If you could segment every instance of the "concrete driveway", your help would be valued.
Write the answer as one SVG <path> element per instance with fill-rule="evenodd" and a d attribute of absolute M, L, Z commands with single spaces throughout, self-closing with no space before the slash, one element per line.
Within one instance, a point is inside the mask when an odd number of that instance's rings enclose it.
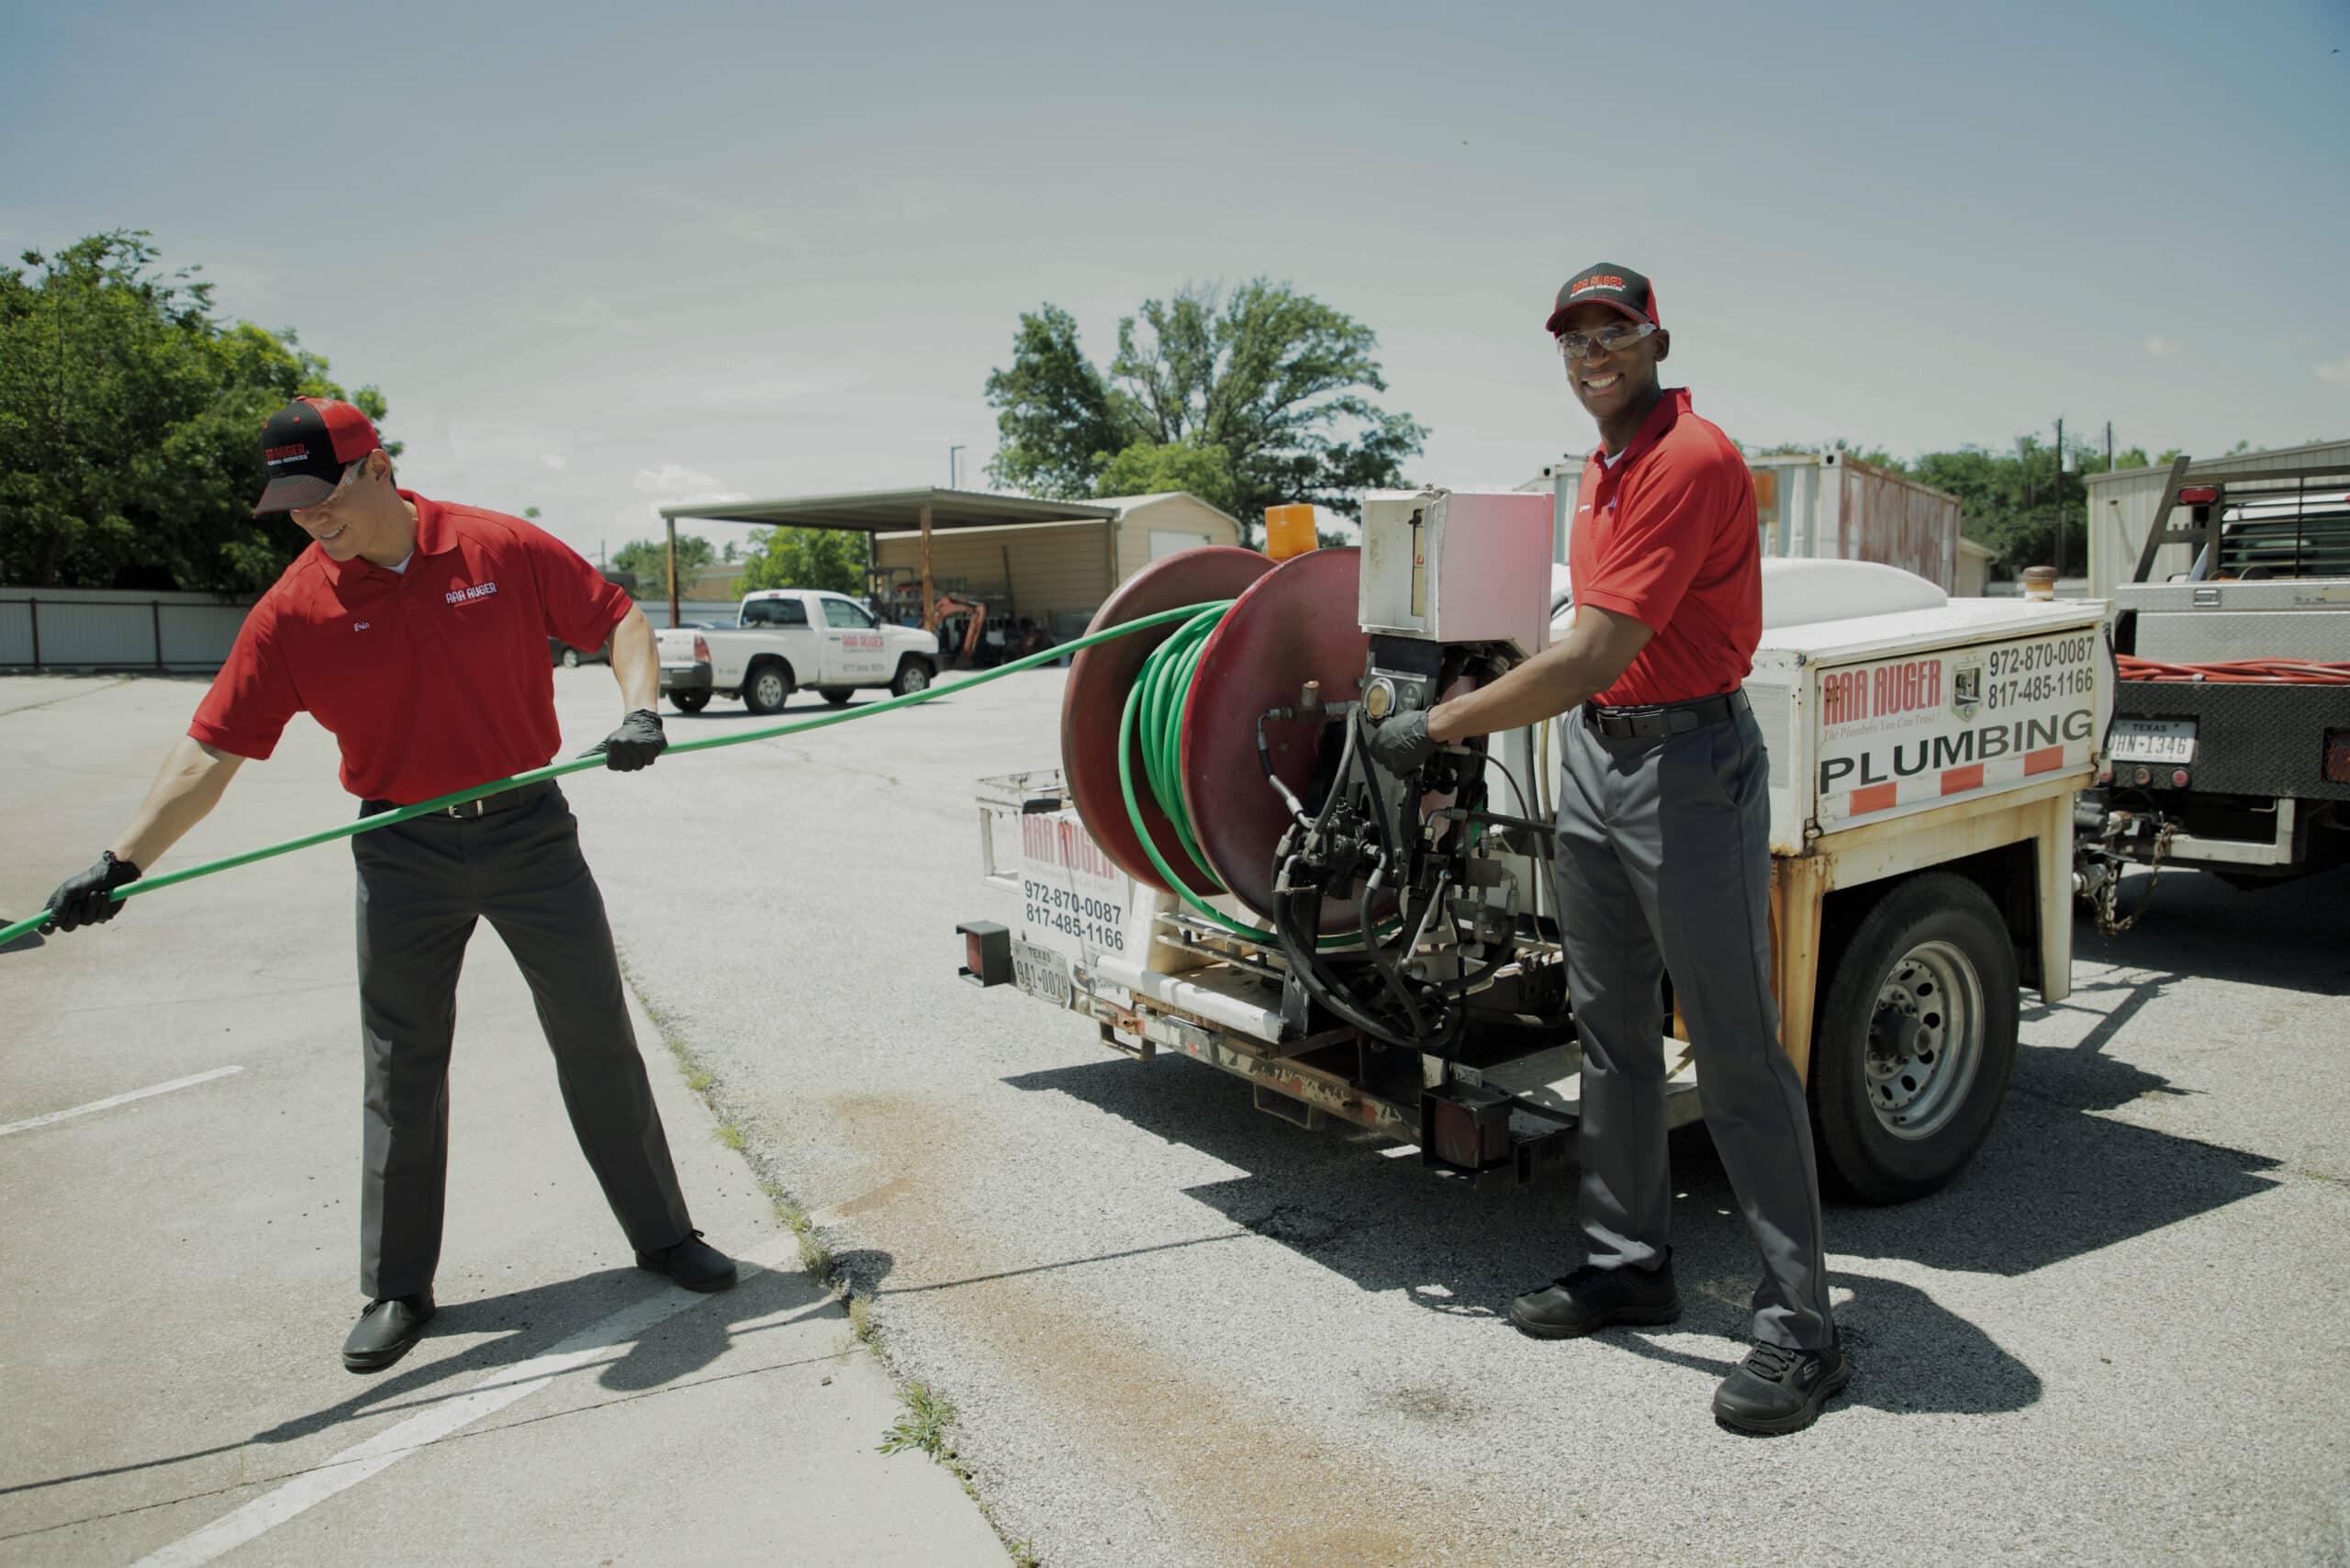
<path fill-rule="evenodd" d="M 1830 1259 L 1857 1382 L 1812 1431 L 1775 1442 L 1737 1439 L 1709 1420 L 1710 1388 L 1740 1357 L 1755 1262 L 1702 1127 L 1677 1136 L 1679 1270 L 1692 1310 L 1673 1330 L 1538 1344 L 1500 1319 L 1507 1299 L 1571 1263 L 1570 1192 L 1452 1185 L 1336 1133 L 1310 1134 L 1253 1111 L 1247 1086 L 1179 1057 L 1141 1067 L 1101 1049 L 1090 1024 L 956 980 L 957 919 L 1011 914 L 978 880 L 973 779 L 1057 761 L 1058 675 L 1038 671 L 881 720 L 664 765 L 647 790 L 576 790 L 582 818 L 636 848 L 604 875 L 644 994 L 717 1070 L 719 1103 L 754 1133 L 753 1148 L 863 1265 L 902 1365 L 945 1383 L 964 1412 L 956 1438 L 1006 1527 L 1053 1564 L 1590 1562 L 1614 1563 L 2342 1562 L 2350 1492 L 2349 1245 L 2350 877 L 2245 895 L 2191 874 L 2165 874 L 2145 924 L 2111 943 L 2083 933 L 2072 1001 L 2027 1012 L 2013 1095 L 1980 1159 L 1945 1193 L 1903 1208 L 1833 1207 Z M 669 728 L 679 738 L 753 722 L 724 702 Z"/>
<path fill-rule="evenodd" d="M 111 924 L 0 953 L 0 1563 L 683 1563 L 1002 1564 L 1004 1549 L 948 1473 L 916 1455 L 874 1451 L 901 1409 L 888 1374 L 855 1343 L 839 1305 L 804 1274 L 772 1208 L 641 1014 L 637 1027 L 696 1222 L 747 1262 L 735 1291 L 699 1297 L 638 1271 L 571 1137 L 526 990 L 503 947 L 485 927 L 470 948 L 453 1074 L 453 1160 L 439 1316 L 419 1349 L 385 1374 L 355 1378 L 340 1365 L 340 1344 L 356 1312 L 359 1087 L 349 851 L 339 844 L 132 902 Z M 128 814 L 203 689 L 192 681 L 0 678 L 0 909 L 14 920 L 92 858 Z M 244 767 L 221 808 L 165 864 L 178 867 L 349 818 L 327 737 L 298 720 L 274 760 Z M 624 859 L 638 834 L 588 831 L 591 863 Z M 611 678 L 593 668 L 564 673 L 571 693 Z M 580 746 L 610 727 L 582 712 Z"/>

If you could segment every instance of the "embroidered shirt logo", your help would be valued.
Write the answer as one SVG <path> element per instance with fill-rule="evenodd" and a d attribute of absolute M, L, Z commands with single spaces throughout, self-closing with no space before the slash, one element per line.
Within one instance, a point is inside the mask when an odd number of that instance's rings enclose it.
<path fill-rule="evenodd" d="M 371 629 L 373 622 L 362 621 L 353 623 L 353 632 L 362 632 Z"/>
<path fill-rule="evenodd" d="M 446 602 L 453 606 L 495 595 L 498 589 L 494 580 L 468 587 L 451 590 L 445 595 Z"/>

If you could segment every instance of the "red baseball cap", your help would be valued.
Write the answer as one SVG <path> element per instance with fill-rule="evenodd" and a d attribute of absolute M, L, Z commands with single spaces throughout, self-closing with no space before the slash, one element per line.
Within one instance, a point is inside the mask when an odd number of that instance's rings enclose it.
<path fill-rule="evenodd" d="M 269 481 L 252 513 L 255 517 L 319 504 L 332 493 L 347 465 L 383 445 L 369 418 L 353 406 L 341 400 L 304 397 L 274 413 L 264 425 L 262 443 Z"/>
<path fill-rule="evenodd" d="M 1662 326 L 1653 286 L 1646 276 L 1620 264 L 1601 263 L 1577 273 L 1559 289 L 1553 311 L 1546 321 L 1546 330 L 1555 335 L 1561 330 L 1564 317 L 1572 307 L 1587 303 L 1606 304 L 1634 319 Z"/>

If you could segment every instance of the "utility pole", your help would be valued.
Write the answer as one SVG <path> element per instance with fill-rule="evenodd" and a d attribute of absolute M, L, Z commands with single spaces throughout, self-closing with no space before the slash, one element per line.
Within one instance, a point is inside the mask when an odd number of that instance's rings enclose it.
<path fill-rule="evenodd" d="M 2064 577 L 2065 566 L 2065 490 L 2062 483 L 2065 463 L 2064 419 L 2061 415 L 2056 421 L 2056 454 L 2057 469 L 2055 489 L 2057 503 L 2054 532 L 2053 563 L 2059 580 Z"/>
<path fill-rule="evenodd" d="M 950 474 L 948 489 L 954 489 L 958 487 L 957 454 L 966 448 L 964 444 L 950 444 Z"/>
<path fill-rule="evenodd" d="M 666 565 L 669 608 L 669 626 L 674 629 L 680 624 L 679 589 L 677 566 L 677 533 L 674 515 L 664 518 L 666 524 Z"/>
<path fill-rule="evenodd" d="M 2109 420 L 2105 425 L 2107 466 L 2106 473 L 2110 474 L 2114 471 L 2115 452 L 2112 422 Z"/>

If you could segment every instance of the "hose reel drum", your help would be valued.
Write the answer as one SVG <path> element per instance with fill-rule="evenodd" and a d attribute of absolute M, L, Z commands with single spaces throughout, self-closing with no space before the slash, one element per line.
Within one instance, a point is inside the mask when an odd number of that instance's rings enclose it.
<path fill-rule="evenodd" d="M 1169 608 L 1229 598 L 1223 613 L 1086 649 L 1074 660 L 1063 704 L 1063 767 L 1071 800 L 1102 851 L 1140 883 L 1182 901 L 1169 915 L 1200 940 L 1245 954 L 1283 975 L 1283 1012 L 1304 1032 L 1351 1025 L 1371 1045 L 1457 1058 L 1477 1011 L 1523 1021 L 1563 1018 L 1563 985 L 1540 919 L 1548 841 L 1527 767 L 1489 756 L 1483 740 L 1445 749 L 1406 778 L 1386 773 L 1368 754 L 1371 722 L 1485 684 L 1547 645 L 1550 627 L 1553 506 L 1542 493 L 1428 490 L 1368 496 L 1360 547 L 1315 550 L 1277 565 L 1252 552 L 1212 547 L 1166 556 L 1127 581 L 1096 615 L 1093 632 Z"/>

